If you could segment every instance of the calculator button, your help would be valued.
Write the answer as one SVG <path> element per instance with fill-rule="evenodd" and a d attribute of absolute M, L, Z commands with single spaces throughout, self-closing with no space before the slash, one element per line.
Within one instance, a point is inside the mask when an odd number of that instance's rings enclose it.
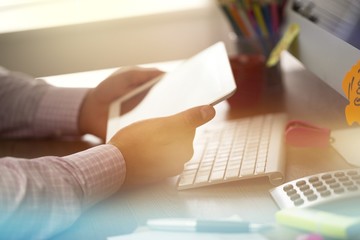
<path fill-rule="evenodd" d="M 324 176 L 323 174 L 321 178 L 324 180 L 332 178 L 331 174 L 324 174 Z"/>
<path fill-rule="evenodd" d="M 303 204 L 304 204 L 304 200 L 300 198 L 300 199 L 295 200 L 294 203 L 295 206 L 299 206 Z"/>
<path fill-rule="evenodd" d="M 306 185 L 301 186 L 300 189 L 303 193 L 305 191 L 311 188 L 310 187 L 310 186 L 306 184 Z"/>
<path fill-rule="evenodd" d="M 316 187 L 316 189 L 319 193 L 320 192 L 327 190 L 326 186 L 322 185 L 323 186 Z"/>
<path fill-rule="evenodd" d="M 297 186 L 299 187 L 305 185 L 306 183 L 306 181 L 305 180 L 301 180 L 297 182 L 296 185 Z"/>
<path fill-rule="evenodd" d="M 345 176 L 345 173 L 344 172 L 337 172 L 333 175 L 337 177 L 341 177 Z"/>
<path fill-rule="evenodd" d="M 327 179 L 324 181 L 328 184 L 334 183 L 337 181 L 333 178 L 329 178 L 331 179 Z"/>
<path fill-rule="evenodd" d="M 310 201 L 313 201 L 317 199 L 317 195 L 313 194 L 312 194 L 308 196 L 307 195 L 307 199 Z"/>
<path fill-rule="evenodd" d="M 350 191 L 357 191 L 359 188 L 358 187 L 354 185 L 355 186 L 351 186 L 347 187 L 347 190 Z"/>
<path fill-rule="evenodd" d="M 323 182 L 317 181 L 318 182 L 314 182 L 311 184 L 315 187 L 318 187 L 323 185 Z"/>
<path fill-rule="evenodd" d="M 348 181 L 349 179 L 349 177 L 345 176 L 341 176 L 343 177 L 339 177 L 338 180 L 342 182 Z"/>
<path fill-rule="evenodd" d="M 288 184 L 284 186 L 283 189 L 286 193 L 288 191 L 292 189 L 293 189 L 293 185 L 289 184 Z"/>
<path fill-rule="evenodd" d="M 317 177 L 313 177 L 309 178 L 309 180 L 310 183 L 318 182 L 319 180 L 319 178 Z"/>
<path fill-rule="evenodd" d="M 331 189 L 332 188 L 333 189 L 341 187 L 340 186 L 340 184 L 338 183 L 333 183 L 329 185 Z"/>
<path fill-rule="evenodd" d="M 334 192 L 338 194 L 343 193 L 345 191 L 344 188 L 340 188 L 342 187 L 333 189 Z"/>
<path fill-rule="evenodd" d="M 300 195 L 299 194 L 295 194 L 293 195 L 289 198 L 293 201 L 294 201 L 300 198 Z"/>
<path fill-rule="evenodd" d="M 347 174 L 350 176 L 353 176 L 358 175 L 358 172 L 354 170 L 350 170 L 350 172 L 349 170 Z"/>
<path fill-rule="evenodd" d="M 351 177 L 353 180 L 360 180 L 360 175 L 355 175 Z"/>
<path fill-rule="evenodd" d="M 331 195 L 331 192 L 328 190 L 324 190 L 326 191 L 321 191 L 320 194 L 322 197 L 326 197 Z"/>
<path fill-rule="evenodd" d="M 287 194 L 289 196 L 296 194 L 298 192 L 294 189 L 292 189 L 288 191 Z"/>
<path fill-rule="evenodd" d="M 351 181 L 346 181 L 342 183 L 344 186 L 351 186 L 355 184 Z"/>
<path fill-rule="evenodd" d="M 314 191 L 310 189 L 310 190 L 305 191 L 304 194 L 306 196 L 308 196 L 314 194 Z"/>

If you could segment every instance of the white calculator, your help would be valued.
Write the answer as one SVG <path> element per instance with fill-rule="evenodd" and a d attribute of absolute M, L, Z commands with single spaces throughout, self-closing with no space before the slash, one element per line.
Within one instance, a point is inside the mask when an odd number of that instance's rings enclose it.
<path fill-rule="evenodd" d="M 271 195 L 279 207 L 282 209 L 297 207 L 315 207 L 327 203 L 353 198 L 358 198 L 360 207 L 360 168 L 356 168 L 352 169 L 349 169 L 325 172 L 301 178 L 285 183 L 270 190 Z"/>

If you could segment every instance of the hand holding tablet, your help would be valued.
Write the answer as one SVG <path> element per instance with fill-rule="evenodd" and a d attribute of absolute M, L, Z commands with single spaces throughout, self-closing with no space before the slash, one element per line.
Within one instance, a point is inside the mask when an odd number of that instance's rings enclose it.
<path fill-rule="evenodd" d="M 120 129 L 134 122 L 150 118 L 168 116 L 196 106 L 209 104 L 214 105 L 224 100 L 233 94 L 237 88 L 234 80 L 225 46 L 222 42 L 218 42 L 189 59 L 184 62 L 172 71 L 165 74 L 143 85 L 126 95 L 113 102 L 110 107 L 107 131 L 107 141 Z M 127 101 L 145 91 L 149 91 L 142 101 L 131 111 L 121 115 L 121 110 Z"/>

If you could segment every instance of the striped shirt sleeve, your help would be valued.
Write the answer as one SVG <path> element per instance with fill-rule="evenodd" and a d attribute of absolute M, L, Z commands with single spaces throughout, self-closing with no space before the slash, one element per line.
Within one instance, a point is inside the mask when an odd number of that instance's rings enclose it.
<path fill-rule="evenodd" d="M 22 73 L 12 72 L 0 67 L 0 136 L 3 138 L 25 138 L 56 137 L 67 135 L 78 135 L 78 120 L 81 104 L 88 90 L 81 88 L 60 88 L 52 86 L 39 79 L 35 79 Z"/>
<path fill-rule="evenodd" d="M 53 156 L 48 156 L 32 159 L 26 159 L 10 157 L 0 158 L 0 239 L 46 239 L 57 233 L 61 232 L 73 223 L 85 209 L 115 193 L 120 188 L 124 181 L 126 173 L 125 162 L 121 153 L 115 146 L 104 144 L 87 150 L 63 157 Z M 78 134 L 78 114 L 88 89 L 57 88 L 23 74 L 8 71 L 0 67 L 0 138 L 25 138 L 48 137 Z"/>
<path fill-rule="evenodd" d="M 63 157 L 50 156 L 33 159 L 23 159 L 10 157 L 0 158 L 0 239 L 46 239 L 53 235 L 62 231 L 71 225 L 85 209 L 106 198 L 119 190 L 125 179 L 125 162 L 117 148 L 111 145 L 105 144 L 71 155 Z"/>

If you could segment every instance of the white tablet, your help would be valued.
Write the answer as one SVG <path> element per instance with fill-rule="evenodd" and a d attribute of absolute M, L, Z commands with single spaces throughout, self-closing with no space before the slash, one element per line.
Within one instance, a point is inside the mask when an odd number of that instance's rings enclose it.
<path fill-rule="evenodd" d="M 236 90 L 236 86 L 227 54 L 224 43 L 218 42 L 182 63 L 173 70 L 143 85 L 113 102 L 110 107 L 107 129 L 107 142 L 120 129 L 134 122 L 150 118 L 168 116 L 196 106 L 209 104 L 214 105 L 224 100 L 233 94 Z M 132 98 L 140 96 L 144 98 L 135 108 L 126 113 L 122 113 L 124 108 Z M 146 97 L 143 96 L 147 92 Z"/>

